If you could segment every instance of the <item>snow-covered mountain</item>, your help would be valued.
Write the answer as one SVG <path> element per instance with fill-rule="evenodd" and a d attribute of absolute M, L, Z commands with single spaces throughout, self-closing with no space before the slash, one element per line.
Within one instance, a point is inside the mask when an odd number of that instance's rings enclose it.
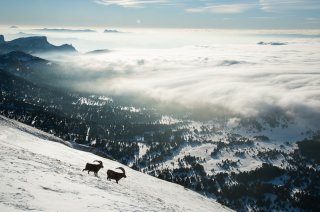
<path fill-rule="evenodd" d="M 80 150 L 91 152 L 106 158 L 111 158 L 142 172 L 198 192 L 204 196 L 214 197 L 220 203 L 237 211 L 320 211 L 320 158 L 318 152 L 320 148 L 319 113 L 315 105 L 304 97 L 315 95 L 312 89 L 297 98 L 296 92 L 316 79 L 317 61 L 316 47 L 300 45 L 309 52 L 301 52 L 302 57 L 284 57 L 289 52 L 298 52 L 294 42 L 268 40 L 247 45 L 248 55 L 238 46 L 226 47 L 204 46 L 164 51 L 129 51 L 100 49 L 84 54 L 39 54 L 31 49 L 49 45 L 45 37 L 16 40 L 7 42 L 0 35 L 0 48 L 13 43 L 28 48 L 0 55 L 0 114 L 52 134 L 49 138 Z M 23 193 L 32 197 L 25 208 L 50 210 L 42 206 L 28 207 L 33 199 L 42 200 L 43 192 L 55 192 L 65 199 L 81 196 L 93 205 L 98 204 L 80 192 L 85 184 L 90 186 L 90 194 L 97 193 L 98 198 L 105 195 L 100 189 L 109 190 L 108 195 L 113 194 L 131 202 L 139 202 L 142 196 L 151 196 L 152 200 L 146 199 L 144 205 L 136 206 L 137 210 L 197 210 L 188 206 L 174 205 L 173 198 L 184 194 L 179 191 L 164 195 L 172 190 L 172 184 L 154 185 L 141 174 L 133 171 L 128 179 L 121 180 L 119 185 L 112 186 L 105 181 L 106 169 L 119 167 L 116 163 L 109 162 L 98 180 L 81 172 L 86 162 L 91 162 L 99 157 L 76 156 L 72 151 L 72 160 L 57 156 L 52 152 L 63 152 L 64 156 L 69 155 L 65 149 L 51 152 L 52 146 L 44 142 L 37 142 L 37 148 L 33 149 L 20 135 L 16 128 L 34 135 L 47 141 L 49 135 L 6 119 L 2 125 L 14 127 L 4 128 L 4 135 L 8 137 L 8 129 L 13 130 L 10 142 L 18 147 L 26 144 L 29 155 L 35 155 L 32 162 L 24 162 L 29 158 L 20 153 L 18 162 L 24 163 L 29 167 L 35 166 L 41 173 L 31 172 L 31 180 L 20 177 L 33 184 L 37 189 L 21 186 L 25 191 L 9 192 L 5 185 L 10 185 L 11 179 L 6 171 L 4 187 L 0 203 L 16 199 Z M 136 79 L 132 74 L 152 82 L 155 78 L 149 76 L 150 70 L 167 70 L 155 81 L 160 82 L 167 72 L 177 77 L 168 76 L 169 84 L 157 87 L 169 96 L 176 96 L 179 101 L 175 104 L 164 106 L 156 100 L 148 100 L 148 96 L 136 98 L 130 95 L 117 94 L 92 91 L 86 82 L 98 82 L 125 76 L 129 79 Z M 194 70 L 198 70 L 198 64 L 203 64 L 199 67 L 201 79 L 210 79 L 203 84 L 194 76 Z M 50 182 L 48 186 L 33 181 L 40 176 Z M 308 67 L 309 72 L 305 74 L 305 55 L 311 55 Z M 149 96 L 157 96 L 161 93 L 152 92 L 153 88 L 142 86 L 142 90 L 153 93 Z M 252 57 L 252 53 L 261 52 L 261 48 L 269 54 Z M 180 55 L 181 51 L 187 53 L 179 60 L 173 60 L 173 55 Z M 124 90 L 139 87 L 130 81 Z M 14 170 L 17 176 L 24 168 L 8 169 L 6 165 L 4 170 Z M 189 203 L 189 199 L 199 199 L 199 195 L 178 201 Z M 2 164 L 16 163 L 13 156 Z M 229 105 L 230 111 L 219 107 L 220 103 Z M 180 85 L 181 76 L 191 76 Z M 243 82 L 235 87 L 233 77 Z M 212 107 L 218 96 L 223 101 Z M 106 201 L 115 200 L 115 196 L 107 196 Z M 107 209 L 119 210 L 108 203 Z M 221 52 L 233 52 L 220 58 Z M 164 55 L 166 59 L 158 61 L 158 55 Z M 202 105 L 202 100 L 211 102 L 208 106 Z M 223 79 L 221 84 L 216 86 L 216 79 Z M 170 190 L 161 190 L 166 185 L 171 185 Z M 190 87 L 175 93 L 176 88 Z M 114 86 L 111 82 L 103 85 L 110 88 Z M 259 91 L 252 96 L 247 94 L 254 90 Z M 116 193 L 113 188 L 128 191 Z M 159 194 L 150 193 L 151 190 L 160 190 Z M 178 102 L 188 96 L 183 105 Z M 268 98 L 269 93 L 279 94 Z M 247 81 L 252 83 L 252 89 L 247 85 Z M 202 88 L 210 92 L 204 95 Z M 36 56 L 30 55 L 29 47 Z M 163 203 L 153 202 L 159 198 Z M 126 206 L 120 210 L 133 209 Z M 143 183 L 153 186 L 139 186 Z M 38 198 L 33 191 L 42 196 Z M 265 82 L 271 83 L 265 88 Z M 43 176 L 48 172 L 50 177 Z"/>
<path fill-rule="evenodd" d="M 18 122 L 0 116 L 0 175 L 1 179 L 0 190 L 0 211 L 23 211 L 27 210 L 44 211 L 164 211 L 229 211 L 229 209 L 210 199 L 176 184 L 170 183 L 133 170 L 116 162 L 99 157 L 90 153 L 80 151 L 69 147 L 70 143 Z M 118 185 L 115 181 L 107 181 L 106 169 L 114 169 L 120 166 L 124 167 L 128 177 L 121 180 Z M 104 169 L 100 170 L 98 178 L 81 171 L 87 163 L 95 160 L 102 160 L 104 164 Z"/>

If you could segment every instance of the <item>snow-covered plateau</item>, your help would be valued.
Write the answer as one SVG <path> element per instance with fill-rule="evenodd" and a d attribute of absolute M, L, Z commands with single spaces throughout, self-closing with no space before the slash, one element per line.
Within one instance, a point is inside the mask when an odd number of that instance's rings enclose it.
<path fill-rule="evenodd" d="M 13 211 L 96 211 L 231 211 L 230 209 L 210 199 L 176 184 L 170 183 L 133 170 L 117 162 L 102 158 L 93 154 L 70 148 L 71 144 L 33 128 L 0 116 L 0 189 L 0 211 L 8 212 Z M 107 181 L 106 169 L 114 169 L 120 166 L 125 168 L 127 177 L 120 180 L 118 185 L 115 181 Z M 99 171 L 99 177 L 95 177 L 93 173 L 81 172 L 87 162 L 91 162 L 95 160 L 103 160 L 104 168 Z"/>

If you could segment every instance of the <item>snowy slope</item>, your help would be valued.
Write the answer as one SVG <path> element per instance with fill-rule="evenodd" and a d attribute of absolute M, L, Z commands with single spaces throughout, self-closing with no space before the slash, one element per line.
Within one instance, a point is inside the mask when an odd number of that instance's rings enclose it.
<path fill-rule="evenodd" d="M 52 142 L 48 140 L 62 141 L 38 130 L 0 116 L 0 198 L 0 211 L 22 211 L 26 210 L 45 211 L 227 211 L 231 210 L 213 200 L 202 196 L 181 186 L 164 181 L 130 169 L 126 166 L 127 178 L 123 179 L 117 184 L 113 181 L 106 181 L 106 170 L 124 166 L 116 162 L 101 158 L 93 154 L 76 150 L 57 142 Z M 81 171 L 86 163 L 94 160 L 102 160 L 105 168 L 99 171 L 100 179 Z"/>

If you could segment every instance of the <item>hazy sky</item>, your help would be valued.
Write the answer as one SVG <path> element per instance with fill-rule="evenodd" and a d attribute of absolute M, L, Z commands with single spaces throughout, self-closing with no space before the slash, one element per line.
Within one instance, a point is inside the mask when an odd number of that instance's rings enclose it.
<path fill-rule="evenodd" d="M 63 27 L 69 26 L 86 27 L 152 27 L 207 28 L 275 28 L 279 29 L 294 28 L 320 28 L 320 0 L 214 0 L 0 0 L 0 24 L 5 25 L 35 25 Z"/>

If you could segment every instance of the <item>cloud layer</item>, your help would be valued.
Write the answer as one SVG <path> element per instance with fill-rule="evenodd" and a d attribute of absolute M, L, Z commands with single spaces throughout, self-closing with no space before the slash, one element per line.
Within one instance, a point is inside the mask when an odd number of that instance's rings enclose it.
<path fill-rule="evenodd" d="M 190 44 L 178 47 L 152 48 L 151 42 L 156 39 L 156 35 L 147 33 L 146 37 L 141 38 L 150 48 L 129 48 L 113 49 L 110 53 L 92 56 L 84 55 L 70 58 L 66 58 L 68 67 L 78 67 L 67 71 L 68 78 L 67 82 L 80 91 L 100 92 L 106 94 L 120 95 L 153 99 L 163 104 L 192 109 L 204 109 L 219 112 L 229 111 L 230 113 L 250 117 L 275 113 L 275 111 L 280 111 L 289 116 L 293 116 L 305 121 L 318 120 L 320 116 L 320 52 L 320 40 L 316 38 L 283 37 L 276 34 L 272 37 L 260 35 L 254 38 L 249 38 L 243 35 L 234 35 L 224 41 L 220 40 L 217 31 L 209 32 L 205 34 L 188 32 L 171 32 L 169 37 L 184 39 Z M 258 41 L 269 42 L 286 42 L 288 45 L 258 45 Z M 198 38 L 199 42 L 193 42 L 186 38 Z M 131 34 L 127 34 L 126 40 L 130 40 Z M 226 37 L 222 31 L 221 36 Z M 201 39 L 202 44 L 198 45 Z"/>
<path fill-rule="evenodd" d="M 97 3 L 100 4 L 108 6 L 111 5 L 115 5 L 123 7 L 132 8 L 140 8 L 146 6 L 144 5 L 157 4 L 161 4 L 168 3 L 168 1 L 166 0 L 96 0 Z"/>
<path fill-rule="evenodd" d="M 190 8 L 186 9 L 187 12 L 196 13 L 241 13 L 246 11 L 253 7 L 249 4 L 227 4 L 211 5 L 211 4 L 209 5 L 200 7 Z"/>
<path fill-rule="evenodd" d="M 223 13 L 227 14 L 238 13 L 243 13 L 247 11 L 252 8 L 259 9 L 266 12 L 287 11 L 294 10 L 316 10 L 320 9 L 320 4 L 318 0 L 260 0 L 257 2 L 251 0 L 240 3 L 237 1 L 230 1 L 227 3 L 221 2 L 216 2 L 204 0 L 187 1 L 171 0 L 172 1 L 166 0 L 95 0 L 96 3 L 108 6 L 112 5 L 116 5 L 121 7 L 130 8 L 143 8 L 149 5 L 164 6 L 180 6 L 185 9 L 186 12 L 195 13 Z"/>
<path fill-rule="evenodd" d="M 320 4 L 318 0 L 259 0 L 260 6 L 261 4 L 261 9 L 268 12 L 280 11 L 289 10 L 315 10 L 320 9 Z"/>

